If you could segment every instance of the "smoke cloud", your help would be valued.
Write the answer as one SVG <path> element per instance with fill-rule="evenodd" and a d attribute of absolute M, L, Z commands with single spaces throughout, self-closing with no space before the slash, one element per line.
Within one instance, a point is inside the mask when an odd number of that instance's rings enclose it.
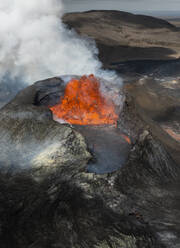
<path fill-rule="evenodd" d="M 6 76 L 12 81 L 17 82 L 17 79 L 27 84 L 31 84 L 35 81 L 54 76 L 57 76 L 67 74 L 75 75 L 90 74 L 92 73 L 98 76 L 102 76 L 107 79 L 115 76 L 114 72 L 104 72 L 101 68 L 101 64 L 97 57 L 98 51 L 94 42 L 90 40 L 82 39 L 73 31 L 67 29 L 61 21 L 61 17 L 63 14 L 63 6 L 61 0 L 33 0 L 29 1 L 19 0 L 7 0 L 0 2 L 0 73 L 1 83 Z"/>

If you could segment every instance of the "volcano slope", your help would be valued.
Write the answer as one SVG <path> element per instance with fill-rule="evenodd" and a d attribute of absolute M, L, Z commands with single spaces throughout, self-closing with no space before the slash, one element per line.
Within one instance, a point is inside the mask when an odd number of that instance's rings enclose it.
<path fill-rule="evenodd" d="M 66 124 L 60 124 L 53 121 L 51 113 L 48 107 L 55 104 L 64 90 L 64 81 L 58 77 L 38 82 L 22 91 L 8 104 L 0 110 L 1 148 L 0 195 L 1 206 L 0 211 L 0 222 L 1 226 L 0 233 L 1 247 L 69 247 L 99 247 L 103 248 L 120 247 L 140 248 L 149 247 L 175 247 L 174 244 L 179 244 L 179 192 L 178 188 L 180 173 L 174 155 L 170 151 L 165 139 L 173 140 L 157 124 L 148 119 L 141 107 L 137 105 L 126 89 L 126 100 L 120 115 L 117 129 L 124 132 L 131 138 L 132 144 L 127 162 L 121 169 L 111 173 L 99 175 L 87 172 L 87 162 L 91 156 L 82 136 L 73 128 Z M 39 163 L 29 158 L 37 158 L 40 153 Z M 47 144 L 43 153 L 40 148 Z M 29 137 L 33 146 L 29 145 Z M 52 144 L 56 146 L 52 151 Z M 17 167 L 21 163 L 21 170 Z"/>
<path fill-rule="evenodd" d="M 80 14 L 69 14 L 64 17 L 64 21 L 75 28 L 79 33 L 95 37 L 100 50 L 100 58 L 104 63 L 104 67 L 114 67 L 118 72 L 121 67 L 118 63 L 127 60 L 142 59 L 154 59 L 167 60 L 166 67 L 160 63 L 160 69 L 156 70 L 157 66 L 151 68 L 150 74 L 160 72 L 160 81 L 153 78 L 137 78 L 137 62 L 125 64 L 125 70 L 134 72 L 125 84 L 124 91 L 126 99 L 118 121 L 118 130 L 131 138 L 131 149 L 125 165 L 118 171 L 102 175 L 87 173 L 87 162 L 93 155 L 81 134 L 67 124 L 57 124 L 52 119 L 52 115 L 47 106 L 56 104 L 64 89 L 63 79 L 55 78 L 39 82 L 19 93 L 10 103 L 0 110 L 1 142 L 1 154 L 0 189 L 0 235 L 1 247 L 64 247 L 83 247 L 119 248 L 130 247 L 134 248 L 155 247 L 168 247 L 176 248 L 180 246 L 180 224 L 179 163 L 180 146 L 176 136 L 170 134 L 165 130 L 167 126 L 177 134 L 179 122 L 178 81 L 161 81 L 163 74 L 174 67 L 169 61 L 169 57 L 178 55 L 178 43 L 177 38 L 179 34 L 175 27 L 164 21 L 157 25 L 158 19 L 147 18 L 139 23 L 131 21 L 132 15 L 127 15 L 129 19 L 125 25 L 132 28 L 140 33 L 153 36 L 153 45 L 149 44 L 149 37 L 146 41 L 146 45 L 130 46 L 119 41 L 115 44 L 111 38 L 118 25 L 121 27 L 123 20 L 118 20 L 123 13 L 102 11 L 81 13 L 82 19 L 76 22 L 75 18 Z M 43 148 L 44 143 L 47 144 L 46 152 L 41 154 L 40 159 L 33 160 Z M 54 144 L 58 144 L 52 152 L 48 153 L 48 145 Z M 115 34 L 115 40 L 119 39 L 121 32 L 121 28 Z M 145 74 L 148 70 L 147 61 L 141 61 L 141 65 L 145 63 Z M 16 166 L 20 163 L 25 166 L 24 169 L 18 170 Z M 27 141 L 30 137 L 33 146 L 27 145 Z M 135 20 L 142 20 L 142 16 L 134 16 Z M 155 44 L 158 37 L 163 43 Z M 93 35 L 88 34 L 86 29 L 93 31 Z M 66 152 L 66 160 L 61 159 Z M 166 37 L 161 39 L 159 32 Z M 101 24 L 101 32 L 96 32 L 100 26 Z M 7 147 L 10 142 L 15 146 Z M 88 20 L 84 21 L 85 16 L 89 16 Z M 68 19 L 74 18 L 72 24 Z M 96 39 L 104 34 L 101 40 Z M 25 169 L 27 159 L 28 169 Z M 175 72 L 171 70 L 171 76 Z M 82 151 L 83 157 L 79 156 Z"/>

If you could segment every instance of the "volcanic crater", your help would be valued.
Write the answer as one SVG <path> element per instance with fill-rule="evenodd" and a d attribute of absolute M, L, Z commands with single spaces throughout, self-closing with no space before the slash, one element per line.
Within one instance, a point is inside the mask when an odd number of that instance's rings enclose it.
<path fill-rule="evenodd" d="M 34 240 L 34 233 L 38 233 L 38 243 L 41 248 L 42 237 L 49 241 L 55 234 L 57 244 L 68 244 L 67 239 L 59 234 L 59 228 L 52 223 L 46 226 L 43 232 L 40 231 L 50 208 L 58 216 L 57 210 L 62 218 L 58 220 L 58 226 L 62 228 L 63 224 L 72 225 L 72 231 L 77 233 L 72 242 L 80 244 L 80 235 L 87 239 L 88 244 L 98 244 L 103 248 L 103 242 L 109 242 L 119 248 L 122 243 L 131 247 L 163 247 L 162 237 L 165 232 L 173 235 L 178 241 L 178 228 L 180 224 L 174 214 L 169 215 L 170 208 L 177 212 L 179 195 L 177 188 L 179 176 L 179 169 L 176 162 L 167 145 L 167 140 L 172 140 L 161 127 L 148 118 L 141 107 L 137 105 L 128 86 L 119 89 L 120 99 L 119 106 L 114 105 L 115 100 L 106 98 L 99 90 L 98 79 L 91 75 L 82 78 L 74 76 L 53 78 L 37 82 L 21 91 L 15 98 L 0 110 L 1 166 L 1 178 L 8 181 L 8 188 L 3 191 L 10 190 L 14 201 L 13 205 L 3 206 L 1 212 L 5 212 L 11 207 L 12 215 L 17 206 L 16 202 L 24 203 L 20 217 L 22 224 L 15 221 L 11 228 L 14 233 L 10 242 L 19 242 L 20 236 L 27 242 L 27 233 L 31 229 L 31 239 Z M 66 107 L 73 102 L 68 98 L 69 82 L 75 82 L 79 93 L 79 82 L 92 82 L 100 95 L 95 94 L 96 98 L 102 101 L 106 108 L 105 101 L 110 108 L 110 112 L 106 111 L 105 116 L 109 118 L 110 122 L 92 125 L 91 119 L 89 125 L 79 125 L 82 123 L 68 123 L 70 114 L 78 109 L 71 109 L 66 112 L 68 118 L 53 116 L 53 110 L 56 116 L 57 107 L 61 109 L 64 101 Z M 35 195 L 43 194 L 31 209 L 27 203 L 27 195 L 30 189 L 27 183 L 30 179 Z M 27 211 L 28 215 L 33 211 L 32 219 L 26 227 L 27 232 L 19 234 L 24 227 L 25 215 L 22 211 Z M 74 95 L 79 111 L 75 117 L 79 114 L 82 122 L 84 113 L 79 108 L 81 102 L 76 94 Z M 47 207 L 36 221 L 36 215 L 44 201 L 47 201 Z M 5 219 L 1 225 L 9 230 Z M 78 228 L 75 232 L 73 225 L 75 220 Z M 98 112 L 94 116 L 99 118 L 103 112 Z M 52 236 L 45 235 L 52 228 Z M 88 231 L 96 225 L 93 234 Z M 64 232 L 68 235 L 68 228 L 63 227 Z M 95 104 L 97 111 L 99 110 L 98 100 Z M 16 190 L 20 190 L 21 194 L 16 196 Z M 171 201 L 165 201 L 170 194 Z M 111 81 L 106 91 L 110 91 Z M 16 185 L 11 186 L 9 179 Z M 33 201 L 34 197 L 30 197 L 28 201 Z M 91 109 L 86 103 L 84 107 Z M 105 86 L 106 81 L 101 79 Z M 77 200 L 81 202 L 72 204 Z M 72 210 L 74 215 L 70 218 Z M 23 193 L 19 187 L 23 187 Z M 85 94 L 85 99 L 89 100 Z"/>

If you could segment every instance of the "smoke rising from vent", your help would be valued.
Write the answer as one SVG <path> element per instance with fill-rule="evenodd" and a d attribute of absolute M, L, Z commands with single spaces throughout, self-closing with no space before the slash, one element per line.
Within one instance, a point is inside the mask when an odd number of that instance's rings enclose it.
<path fill-rule="evenodd" d="M 61 0 L 33 0 L 29 1 L 19 0 L 8 0 L 0 2 L 0 76 L 1 80 L 7 77 L 12 81 L 19 80 L 28 84 L 32 83 L 35 81 L 50 77 L 68 74 L 75 75 L 90 74 L 92 73 L 98 76 L 102 76 L 107 79 L 115 76 L 114 72 L 106 72 L 101 69 L 101 64 L 97 57 L 98 51 L 93 41 L 82 39 L 73 31 L 67 29 L 61 21 L 61 17 L 63 13 L 63 8 Z"/>

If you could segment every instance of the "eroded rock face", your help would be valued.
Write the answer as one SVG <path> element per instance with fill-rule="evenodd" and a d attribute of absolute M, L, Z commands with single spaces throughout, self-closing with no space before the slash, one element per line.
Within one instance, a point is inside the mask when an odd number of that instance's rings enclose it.
<path fill-rule="evenodd" d="M 64 85 L 62 79 L 55 78 L 43 82 L 43 88 L 42 86 L 42 82 L 39 82 L 34 85 L 27 88 L 21 92 L 8 104 L 0 110 L 0 152 L 1 154 L 0 161 L 3 166 L 11 167 L 32 168 L 69 166 L 76 164 L 80 168 L 85 165 L 88 160 L 91 156 L 87 149 L 85 141 L 82 135 L 77 132 L 68 125 L 61 125 L 53 121 L 51 112 L 47 107 L 37 106 L 39 102 L 43 102 L 44 106 L 48 105 L 48 100 L 52 103 L 57 100 L 59 101 L 59 97 L 63 90 Z"/>

